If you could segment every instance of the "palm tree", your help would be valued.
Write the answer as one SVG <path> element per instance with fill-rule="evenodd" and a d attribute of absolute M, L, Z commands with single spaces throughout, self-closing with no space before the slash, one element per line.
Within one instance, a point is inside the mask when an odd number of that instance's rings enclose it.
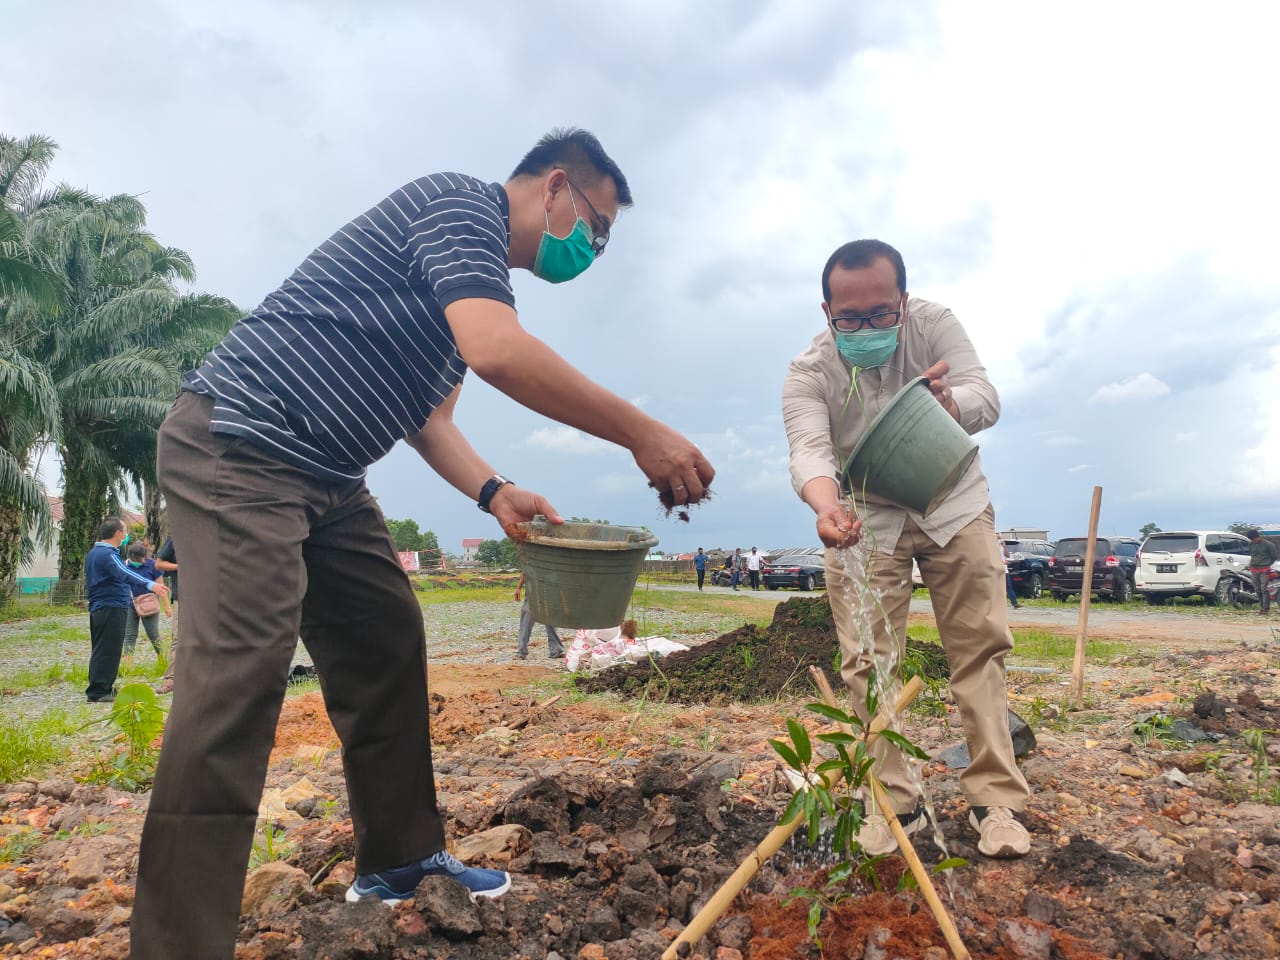
<path fill-rule="evenodd" d="M 194 268 L 184 251 L 164 246 L 145 230 L 145 210 L 135 197 L 121 196 L 104 199 L 88 197 L 49 206 L 32 219 L 32 240 L 60 265 L 67 286 L 59 318 L 48 326 L 37 350 L 59 393 L 64 516 L 59 544 L 59 579 L 77 580 L 97 524 L 126 491 L 126 474 L 137 484 L 154 482 L 155 434 L 179 388 L 182 374 L 228 330 L 240 313 L 223 297 L 181 294 L 175 284 L 194 280 Z"/>
<path fill-rule="evenodd" d="M 52 543 L 54 525 L 44 488 L 33 470 L 33 452 L 42 439 L 58 435 L 58 397 L 45 368 L 26 353 L 31 319 L 36 310 L 55 317 L 60 309 L 61 279 L 29 244 L 23 215 L 47 199 L 37 190 L 57 146 L 49 138 L 31 137 L 20 140 L 0 136 L 0 605 L 6 602 L 21 563 L 38 547 Z"/>
<path fill-rule="evenodd" d="M 0 370 L 0 582 L 11 581 L 32 532 L 49 537 L 52 525 L 43 489 L 31 473 L 32 451 L 56 442 L 63 462 L 64 516 L 59 543 L 59 578 L 77 581 L 97 523 L 134 485 L 154 507 L 155 435 L 185 371 L 195 365 L 239 317 L 239 311 L 223 297 L 181 293 L 177 284 L 193 282 L 195 270 L 187 253 L 161 244 L 145 229 L 145 207 L 133 196 L 102 198 L 63 186 L 44 191 L 42 179 L 57 146 L 44 137 L 20 139 L 0 137 Z"/>

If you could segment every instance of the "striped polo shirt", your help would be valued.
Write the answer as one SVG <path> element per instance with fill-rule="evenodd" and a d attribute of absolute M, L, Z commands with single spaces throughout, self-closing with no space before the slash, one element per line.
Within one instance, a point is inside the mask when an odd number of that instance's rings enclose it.
<path fill-rule="evenodd" d="M 444 314 L 444 307 L 463 298 L 487 298 L 515 305 L 508 270 L 509 202 L 504 187 L 451 172 L 415 179 L 337 231 L 306 258 L 281 287 L 234 327 L 198 369 L 188 374 L 182 388 L 214 398 L 211 432 L 239 436 L 281 460 L 322 478 L 339 482 L 357 480 L 401 438 L 420 430 L 432 412 L 463 379 L 466 368 Z"/>

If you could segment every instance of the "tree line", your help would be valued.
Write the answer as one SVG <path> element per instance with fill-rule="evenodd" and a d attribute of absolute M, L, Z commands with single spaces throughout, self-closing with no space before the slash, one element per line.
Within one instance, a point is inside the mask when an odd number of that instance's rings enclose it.
<path fill-rule="evenodd" d="M 146 208 L 136 196 L 100 196 L 80 188 L 46 182 L 58 146 L 48 136 L 0 137 L 0 602 L 36 549 L 58 543 L 60 580 L 79 580 L 87 551 L 104 516 L 118 512 L 131 493 L 143 502 L 149 539 L 156 545 L 163 529 L 162 504 L 155 477 L 156 434 L 186 372 L 196 366 L 242 314 L 226 297 L 188 291 L 197 274 L 189 254 L 161 242 L 146 229 Z M 57 530 L 38 471 L 41 460 L 55 450 L 62 463 L 63 522 Z"/>

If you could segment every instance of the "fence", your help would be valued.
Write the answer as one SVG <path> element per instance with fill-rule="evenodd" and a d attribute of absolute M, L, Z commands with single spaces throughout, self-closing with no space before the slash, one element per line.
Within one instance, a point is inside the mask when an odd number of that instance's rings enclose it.
<path fill-rule="evenodd" d="M 0 595 L 23 599 L 29 602 L 43 600 L 51 605 L 72 604 L 87 601 L 85 579 L 61 579 L 54 577 L 25 577 L 14 580 L 12 590 L 0 590 Z"/>

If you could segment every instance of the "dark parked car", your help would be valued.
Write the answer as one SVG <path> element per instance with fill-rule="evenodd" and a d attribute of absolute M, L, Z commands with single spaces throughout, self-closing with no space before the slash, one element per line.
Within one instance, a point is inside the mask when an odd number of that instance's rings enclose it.
<path fill-rule="evenodd" d="M 1010 555 L 1007 568 L 1012 579 L 1015 590 L 1024 597 L 1035 599 L 1041 596 L 1048 579 L 1049 562 L 1054 552 L 1053 544 L 1044 540 L 1020 539 L 1004 539 L 1004 544 Z"/>
<path fill-rule="evenodd" d="M 825 570 L 822 555 L 794 555 L 785 556 L 773 561 L 766 561 L 762 566 L 762 578 L 765 586 L 772 591 L 781 587 L 792 587 L 810 591 L 818 587 L 825 587 Z"/>
<path fill-rule="evenodd" d="M 1092 592 L 1121 602 L 1130 600 L 1133 596 L 1139 541 L 1125 537 L 1097 537 L 1091 583 Z M 1081 593 L 1083 582 L 1083 567 L 1087 544 L 1087 537 L 1075 537 L 1058 540 L 1049 568 L 1048 585 L 1051 595 L 1057 600 L 1064 600 L 1068 595 Z"/>

